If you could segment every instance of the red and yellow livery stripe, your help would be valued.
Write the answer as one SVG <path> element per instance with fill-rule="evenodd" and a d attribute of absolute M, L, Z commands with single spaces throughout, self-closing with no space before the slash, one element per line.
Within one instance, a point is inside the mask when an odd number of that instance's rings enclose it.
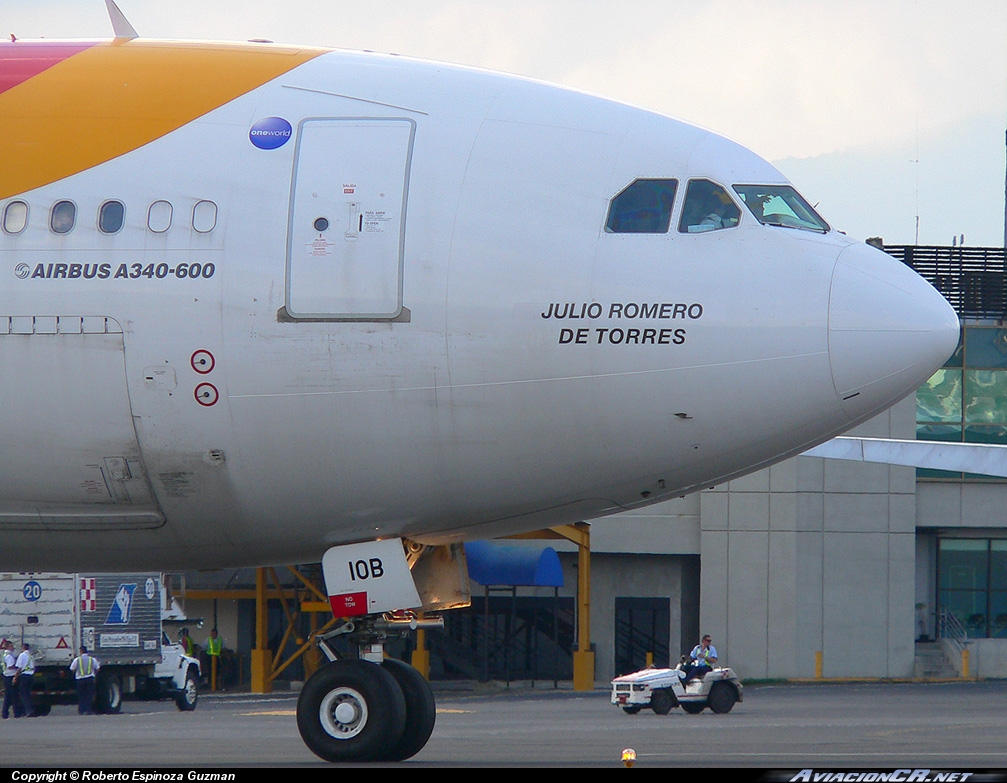
<path fill-rule="evenodd" d="M 323 53 L 324 50 L 236 44 L 187 43 L 133 40 L 98 43 L 0 42 L 0 199 L 63 179 L 145 145 Z"/>

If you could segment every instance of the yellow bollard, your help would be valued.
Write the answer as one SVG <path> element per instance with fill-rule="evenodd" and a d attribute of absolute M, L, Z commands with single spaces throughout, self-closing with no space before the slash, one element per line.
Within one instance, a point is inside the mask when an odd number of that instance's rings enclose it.
<path fill-rule="evenodd" d="M 430 669 L 430 653 L 426 648 L 425 631 L 419 628 L 416 632 L 416 648 L 411 652 L 410 663 L 425 679 L 429 681 Z"/>
<path fill-rule="evenodd" d="M 962 650 L 961 658 L 962 662 L 962 678 L 967 680 L 970 676 L 970 651 L 966 648 Z"/>
<path fill-rule="evenodd" d="M 272 669 L 272 652 L 268 649 L 252 649 L 251 654 L 251 693 L 272 693 L 272 683 L 270 676 Z"/>
<path fill-rule="evenodd" d="M 574 690 L 578 692 L 589 691 L 593 690 L 594 684 L 594 672 L 595 664 L 593 651 L 588 651 L 574 650 L 573 655 L 574 681 Z"/>
<path fill-rule="evenodd" d="M 815 676 L 818 680 L 823 678 L 823 651 L 815 651 Z"/>

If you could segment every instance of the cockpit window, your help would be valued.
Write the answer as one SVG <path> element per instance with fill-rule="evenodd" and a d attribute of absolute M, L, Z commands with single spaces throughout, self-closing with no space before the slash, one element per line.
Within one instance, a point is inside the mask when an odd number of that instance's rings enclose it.
<path fill-rule="evenodd" d="M 637 179 L 612 199 L 606 224 L 606 231 L 612 233 L 666 233 L 669 228 L 671 214 L 677 187 L 677 179 Z"/>
<path fill-rule="evenodd" d="M 679 231 L 683 233 L 700 233 L 734 227 L 740 222 L 740 210 L 723 187 L 706 179 L 698 179 L 689 181 L 679 226 Z"/>
<path fill-rule="evenodd" d="M 768 225 L 827 233 L 831 228 L 800 195 L 793 187 L 784 185 L 735 185 L 734 189 L 754 216 L 763 224 Z"/>

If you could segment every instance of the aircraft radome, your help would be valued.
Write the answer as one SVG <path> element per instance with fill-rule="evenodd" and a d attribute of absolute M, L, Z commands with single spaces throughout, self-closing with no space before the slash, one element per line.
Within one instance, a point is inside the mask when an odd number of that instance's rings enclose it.
<path fill-rule="evenodd" d="M 432 584 L 462 570 L 444 546 L 614 513 L 708 487 L 804 451 L 863 421 L 915 390 L 957 346 L 958 318 L 939 293 L 901 263 L 830 228 L 775 168 L 737 144 L 674 119 L 535 81 L 396 56 L 259 44 L 182 43 L 139 39 L 109 0 L 117 38 L 102 42 L 18 41 L 0 44 L 0 102 L 7 155 L 0 169 L 0 413 L 5 439 L 0 458 L 2 569 L 189 569 L 318 561 L 325 554 L 327 587 L 338 616 L 355 615 L 351 637 L 363 646 L 396 631 L 384 611 L 431 607 Z M 434 725 L 433 696 L 415 670 L 380 661 L 380 643 L 353 659 L 331 663 L 307 681 L 297 720 L 310 749 L 326 759 L 400 759 L 420 750 Z"/>

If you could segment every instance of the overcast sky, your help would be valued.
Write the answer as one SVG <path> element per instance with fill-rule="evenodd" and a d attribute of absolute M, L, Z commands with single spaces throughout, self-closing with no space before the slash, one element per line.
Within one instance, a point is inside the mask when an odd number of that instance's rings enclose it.
<path fill-rule="evenodd" d="M 305 0 L 117 0 L 121 9 L 142 37 L 238 40 L 262 38 L 283 42 L 391 52 L 490 68 L 534 77 L 619 99 L 693 122 L 733 138 L 775 163 L 836 227 L 859 239 L 878 234 L 891 243 L 915 242 L 918 216 L 921 244 L 950 244 L 952 235 L 965 234 L 967 245 L 1004 244 L 1005 134 L 1007 127 L 1007 4 L 1002 0 L 623 0 Z M 22 38 L 111 37 L 103 0 L 0 0 L 0 34 Z"/>

